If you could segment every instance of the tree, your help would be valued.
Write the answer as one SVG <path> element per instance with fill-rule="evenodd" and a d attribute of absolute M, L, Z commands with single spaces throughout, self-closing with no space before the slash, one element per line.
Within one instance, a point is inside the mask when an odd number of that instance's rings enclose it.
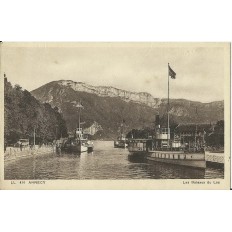
<path fill-rule="evenodd" d="M 9 81 L 5 81 L 4 90 L 4 134 L 5 140 L 9 143 L 16 143 L 19 138 L 32 138 L 33 136 L 34 128 L 36 128 L 37 141 L 53 141 L 56 136 L 56 130 L 59 131 L 59 136 L 67 136 L 67 130 L 66 123 L 61 115 L 58 111 L 58 109 L 53 109 L 48 103 L 42 104 L 31 95 L 27 90 L 23 90 L 18 84 L 13 88 Z M 56 127 L 58 124 L 58 130 Z"/>

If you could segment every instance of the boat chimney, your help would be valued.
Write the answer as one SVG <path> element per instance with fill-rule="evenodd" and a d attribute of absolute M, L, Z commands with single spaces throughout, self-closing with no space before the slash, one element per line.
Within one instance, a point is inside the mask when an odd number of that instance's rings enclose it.
<path fill-rule="evenodd" d="M 155 124 L 157 128 L 160 128 L 160 121 L 159 114 L 157 114 L 155 120 Z"/>

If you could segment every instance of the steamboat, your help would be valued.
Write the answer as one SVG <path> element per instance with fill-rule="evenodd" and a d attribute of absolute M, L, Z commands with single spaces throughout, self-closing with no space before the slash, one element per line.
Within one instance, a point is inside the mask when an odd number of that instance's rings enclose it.
<path fill-rule="evenodd" d="M 81 103 L 79 103 L 75 106 L 79 109 L 78 112 L 78 128 L 75 130 L 74 135 L 75 136 L 70 136 L 61 146 L 61 150 L 75 153 L 90 152 L 92 152 L 94 147 L 93 142 L 91 141 L 84 135 L 83 130 L 81 127 L 81 110 L 83 107 Z"/>
<path fill-rule="evenodd" d="M 204 140 L 204 136 L 202 141 L 197 140 L 197 125 L 196 127 L 195 140 L 192 144 L 183 142 L 179 136 L 174 134 L 172 139 L 170 138 L 169 113 L 169 77 L 176 79 L 176 73 L 172 70 L 168 63 L 168 93 L 167 116 L 168 121 L 166 128 L 160 126 L 159 115 L 156 116 L 156 122 L 154 134 L 150 138 L 146 139 L 134 139 L 129 141 L 128 149 L 130 153 L 129 156 L 141 156 L 145 157 L 149 161 L 166 163 L 170 164 L 179 165 L 197 168 L 201 168 L 205 169 L 206 167 L 205 153 L 204 149 L 205 145 Z"/>
<path fill-rule="evenodd" d="M 114 147 L 117 148 L 124 148 L 128 147 L 128 140 L 125 135 L 125 121 L 123 120 L 120 127 L 119 128 L 120 135 L 119 136 L 117 139 L 117 140 L 114 141 Z"/>

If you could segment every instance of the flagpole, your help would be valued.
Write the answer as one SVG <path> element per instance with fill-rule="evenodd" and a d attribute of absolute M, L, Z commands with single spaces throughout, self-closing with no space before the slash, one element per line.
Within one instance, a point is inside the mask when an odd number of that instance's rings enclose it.
<path fill-rule="evenodd" d="M 167 115 L 167 119 L 168 123 L 167 121 L 168 125 L 168 129 L 167 138 L 168 144 L 167 145 L 169 148 L 169 130 L 170 132 L 169 127 L 169 62 L 168 64 L 168 107 L 167 112 L 168 110 Z"/>
<path fill-rule="evenodd" d="M 81 115 L 81 108 L 79 106 L 79 115 L 78 119 L 79 125 L 79 131 L 80 129 L 81 117 L 80 113 Z"/>

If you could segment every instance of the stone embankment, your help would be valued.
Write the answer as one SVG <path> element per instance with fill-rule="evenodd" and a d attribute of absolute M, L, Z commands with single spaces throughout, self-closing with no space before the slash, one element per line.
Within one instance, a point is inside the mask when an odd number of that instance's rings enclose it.
<path fill-rule="evenodd" d="M 224 153 L 220 152 L 212 152 L 206 151 L 205 153 L 205 157 L 207 164 L 207 166 L 214 166 L 223 167 L 224 169 L 224 164 L 225 160 Z"/>
<path fill-rule="evenodd" d="M 28 157 L 36 155 L 40 155 L 49 153 L 54 152 L 54 150 L 53 146 L 37 146 L 37 145 L 34 147 L 21 147 L 23 148 L 15 147 L 7 147 L 5 152 L 4 155 L 4 161 L 9 161 L 16 160 L 22 158 Z"/>

